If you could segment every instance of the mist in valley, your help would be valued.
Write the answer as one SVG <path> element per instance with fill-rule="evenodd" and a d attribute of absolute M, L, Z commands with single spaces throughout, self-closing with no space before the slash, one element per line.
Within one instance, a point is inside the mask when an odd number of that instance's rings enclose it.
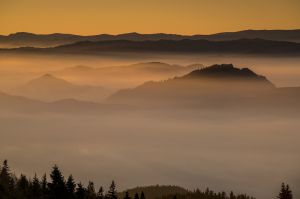
<path fill-rule="evenodd" d="M 264 57 L 229 55 L 165 54 L 108 54 L 99 56 L 45 55 L 26 55 L 0 54 L 0 91 L 12 96 L 16 95 L 27 97 L 18 99 L 20 103 L 27 99 L 37 100 L 38 106 L 30 101 L 30 107 L 48 107 L 43 111 L 28 112 L 17 108 L 13 110 L 7 109 L 0 113 L 1 136 L 0 143 L 0 157 L 7 159 L 18 175 L 24 173 L 32 177 L 36 171 L 40 177 L 51 165 L 58 164 L 66 174 L 73 173 L 76 179 L 85 183 L 91 179 L 98 185 L 108 184 L 113 178 L 122 190 L 140 185 L 165 184 L 179 185 L 191 190 L 198 187 L 202 189 L 209 187 L 218 191 L 232 191 L 252 195 L 260 199 L 274 197 L 277 193 L 281 182 L 289 182 L 296 199 L 300 194 L 300 167 L 299 102 L 293 107 L 284 111 L 279 107 L 275 110 L 255 108 L 243 109 L 232 109 L 224 106 L 211 109 L 199 109 L 172 106 L 167 108 L 155 107 L 141 107 L 136 104 L 112 104 L 107 98 L 122 89 L 133 89 L 147 81 L 162 81 L 187 74 L 193 70 L 220 63 L 231 63 L 240 68 L 247 67 L 257 73 L 264 76 L 277 87 L 291 87 L 300 86 L 300 57 Z M 54 89 L 38 83 L 42 88 L 36 86 L 28 87 L 28 83 L 45 75 L 49 73 L 58 84 Z M 81 86 L 97 87 L 105 89 L 105 95 L 95 97 L 95 92 L 88 93 L 84 98 L 81 94 Z M 80 101 L 67 109 L 60 108 L 52 112 L 53 103 L 62 107 L 66 105 L 59 100 L 72 97 Z M 81 105 L 95 107 L 90 102 L 102 104 L 99 109 L 91 111 L 75 111 Z M 121 111 L 118 107 L 104 111 L 105 106 L 124 106 Z M 16 103 L 6 97 L 2 102 L 7 104 Z M 44 90 L 51 91 L 49 96 L 42 95 Z M 73 90 L 68 96 L 65 89 Z M 66 81 L 62 85 L 60 80 Z"/>
<path fill-rule="evenodd" d="M 108 77 L 104 80 L 99 78 L 95 75 L 91 79 L 90 74 L 80 75 L 84 69 L 89 68 L 94 69 L 115 67 L 118 68 L 140 63 L 155 62 L 159 62 L 173 65 L 186 66 L 195 65 L 195 68 L 214 64 L 231 63 L 238 67 L 247 67 L 255 71 L 256 73 L 264 75 L 278 87 L 289 86 L 300 86 L 299 76 L 300 72 L 298 68 L 300 62 L 300 58 L 296 57 L 280 56 L 276 57 L 272 56 L 268 57 L 264 56 L 230 55 L 176 54 L 162 53 L 158 54 L 144 53 L 110 53 L 104 54 L 95 56 L 89 55 L 56 55 L 10 54 L 0 54 L 0 58 L 1 90 L 13 89 L 24 84 L 33 79 L 49 73 L 63 79 L 79 85 L 85 85 L 104 86 L 114 91 L 123 88 L 128 88 L 137 86 L 146 81 L 156 81 L 163 80 L 177 76 L 176 72 L 163 73 L 163 71 L 159 71 L 149 76 L 143 75 L 144 76 L 134 75 L 122 78 L 126 80 L 118 81 L 120 75 L 116 72 L 118 78 Z M 70 74 L 70 69 L 77 69 L 77 75 L 75 70 Z M 139 72 L 130 71 L 132 75 Z M 182 75 L 182 72 L 177 74 Z"/>

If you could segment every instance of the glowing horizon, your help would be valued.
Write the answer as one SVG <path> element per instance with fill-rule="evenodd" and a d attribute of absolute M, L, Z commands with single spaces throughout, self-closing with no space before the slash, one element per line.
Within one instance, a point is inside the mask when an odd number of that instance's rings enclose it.
<path fill-rule="evenodd" d="M 0 35 L 6 35 L 18 32 L 29 32 L 39 34 L 64 33 L 69 34 L 87 35 L 106 34 L 119 34 L 137 32 L 142 34 L 161 33 L 190 35 L 199 34 L 211 34 L 221 32 L 232 32 L 251 29 L 259 30 L 268 29 L 300 29 L 300 2 L 296 0 L 288 0 L 264 1 L 255 0 L 249 1 L 230 0 L 226 1 L 210 0 L 188 0 L 184 1 L 178 0 L 166 0 L 162 1 L 156 0 L 144 0 L 146 1 L 132 0 L 123 1 L 119 0 L 88 0 L 84 1 L 78 0 L 46 0 L 42 1 L 34 0 L 2 0 L 0 8 Z"/>

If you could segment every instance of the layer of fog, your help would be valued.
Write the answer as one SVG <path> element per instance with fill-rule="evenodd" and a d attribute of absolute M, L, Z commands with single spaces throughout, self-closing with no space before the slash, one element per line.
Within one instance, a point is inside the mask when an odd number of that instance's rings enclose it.
<path fill-rule="evenodd" d="M 35 172 L 41 176 L 45 171 L 49 171 L 52 165 L 56 163 L 60 166 L 66 175 L 72 173 L 77 179 L 86 183 L 90 178 L 98 185 L 108 184 L 112 179 L 116 180 L 121 190 L 139 185 L 162 184 L 175 184 L 191 189 L 198 187 L 203 189 L 207 186 L 218 191 L 224 190 L 242 192 L 255 196 L 259 199 L 274 197 L 279 190 L 281 181 L 289 183 L 295 193 L 295 198 L 299 197 L 300 177 L 299 143 L 300 139 L 299 130 L 300 126 L 299 117 L 293 116 L 288 117 L 269 115 L 262 116 L 258 114 L 248 115 L 243 114 L 233 115 L 227 112 L 187 112 L 176 110 L 171 112 L 149 111 L 142 112 L 138 111 L 95 115 L 83 114 L 72 115 L 36 114 L 29 115 L 0 113 L 0 159 L 7 158 L 17 174 L 23 173 L 33 176 Z M 120 66 L 144 62 L 156 61 L 172 64 L 186 65 L 197 63 L 208 65 L 219 63 L 232 63 L 240 67 L 248 67 L 257 73 L 265 76 L 277 86 L 300 86 L 300 58 L 274 57 L 205 56 L 195 55 L 139 55 L 126 54 L 117 56 L 111 55 L 94 57 L 90 56 L 27 56 L 0 55 L 0 91 L 7 91 L 23 85 L 29 81 L 44 74 L 62 70 L 66 68 L 80 65 L 94 67 Z M 69 76 L 57 76 L 76 84 L 102 86 L 101 79 L 80 78 Z M 128 85 L 135 86 L 147 80 L 147 77 L 142 77 L 138 75 L 128 78 Z M 113 89 L 124 88 L 124 82 L 117 82 Z"/>
<path fill-rule="evenodd" d="M 154 61 L 185 66 L 190 64 L 199 63 L 205 65 L 227 63 L 231 63 L 238 67 L 248 67 L 258 73 L 264 75 L 277 86 L 300 86 L 300 71 L 299 66 L 300 62 L 300 58 L 294 57 L 258 57 L 244 56 L 244 57 L 232 55 L 233 56 L 197 55 L 171 55 L 167 54 L 157 55 L 143 55 L 129 54 L 113 55 L 112 54 L 100 56 L 70 56 L 72 55 L 57 56 L 25 55 L 21 56 L 7 55 L 0 55 L 0 90 L 9 90 L 23 85 L 31 80 L 47 73 L 53 74 L 57 73 L 57 77 L 62 78 L 73 83 L 83 85 L 105 86 L 110 87 L 110 85 L 104 85 L 100 78 L 91 78 L 83 76 L 62 75 L 58 72 L 70 67 L 79 66 L 86 66 L 96 68 L 115 66 L 123 66 L 127 65 Z M 153 80 L 161 80 L 166 78 L 166 76 L 154 76 L 150 77 L 140 76 L 137 72 L 136 76 L 125 78 L 120 81 L 109 82 L 113 85 L 113 91 L 123 88 L 130 87 L 134 87 L 145 81 Z M 170 75 L 171 79 L 174 75 Z"/>
<path fill-rule="evenodd" d="M 1 132 L 0 147 L 0 159 L 8 158 L 12 167 L 18 175 L 22 172 L 32 176 L 36 173 L 41 176 L 45 171 L 49 172 L 51 165 L 58 164 L 66 175 L 72 173 L 79 180 L 85 183 L 89 180 L 93 180 L 97 185 L 106 185 L 113 179 L 117 180 L 119 190 L 136 186 L 158 184 L 175 184 L 191 189 L 198 187 L 203 189 L 207 186 L 219 191 L 223 190 L 241 192 L 253 195 L 259 199 L 274 197 L 277 193 L 281 182 L 288 182 L 295 194 L 295 199 L 299 194 L 300 163 L 299 154 L 300 148 L 299 144 L 300 138 L 298 129 L 300 128 L 299 117 L 285 117 L 238 114 L 233 114 L 229 112 L 213 112 L 173 111 L 169 112 L 153 111 L 135 111 L 122 113 L 118 112 L 102 115 L 53 115 L 47 114 L 27 115 L 1 114 L 0 119 Z"/>

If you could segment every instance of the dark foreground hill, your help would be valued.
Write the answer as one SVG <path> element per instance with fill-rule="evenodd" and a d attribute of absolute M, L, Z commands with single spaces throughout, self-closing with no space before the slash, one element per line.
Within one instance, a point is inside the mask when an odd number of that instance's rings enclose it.
<path fill-rule="evenodd" d="M 239 194 L 235 196 L 236 195 L 232 192 L 228 193 L 224 192 L 218 192 L 218 193 L 213 191 L 208 188 L 204 191 L 202 191 L 199 189 L 192 191 L 186 189 L 178 186 L 162 185 L 154 185 L 150 186 L 145 186 L 129 189 L 120 193 L 119 194 L 119 198 L 123 199 L 130 199 L 126 197 L 126 191 L 130 198 L 138 199 L 193 199 L 234 199 L 232 198 L 241 199 L 254 199 L 254 197 L 248 196 L 245 194 Z"/>
<path fill-rule="evenodd" d="M 144 186 L 132 188 L 127 190 L 120 193 L 119 194 L 120 198 L 124 198 L 125 197 L 125 193 L 127 192 L 130 194 L 128 195 L 134 196 L 137 192 L 139 195 L 143 192 L 148 199 L 156 199 L 160 198 L 164 196 L 180 194 L 187 194 L 189 191 L 183 188 L 178 186 L 157 185 L 153 185 L 151 186 Z"/>
<path fill-rule="evenodd" d="M 247 107 L 255 108 L 258 110 L 266 108 L 283 109 L 287 110 L 300 108 L 300 88 L 277 88 L 268 80 L 263 76 L 257 74 L 247 68 L 239 69 L 230 64 L 224 64 L 220 65 L 215 65 L 194 71 L 186 75 L 165 81 L 159 82 L 148 82 L 133 89 L 120 90 L 108 99 L 113 102 L 132 104 L 143 106 L 177 107 L 201 108 L 206 109 L 237 108 L 241 109 Z"/>
<path fill-rule="evenodd" d="M 115 35 L 103 34 L 87 36 L 68 34 L 54 33 L 56 34 L 37 34 L 22 32 L 12 34 L 5 36 L 0 34 L 0 48 L 9 48 L 24 47 L 28 46 L 33 47 L 51 47 L 73 43 L 81 41 L 100 41 L 119 40 L 142 41 L 175 40 L 182 40 L 184 39 L 197 40 L 201 39 L 213 41 L 220 41 L 244 39 L 255 39 L 255 38 L 278 41 L 300 42 L 300 30 L 242 30 L 244 31 L 232 32 L 226 32 L 207 35 L 193 35 L 189 36 L 185 35 L 169 34 L 160 33 L 156 34 L 148 34 L 130 33 Z"/>
<path fill-rule="evenodd" d="M 52 48 L 27 48 L 5 49 L 0 49 L 0 53 L 31 53 L 54 54 L 91 54 L 116 53 L 163 53 L 183 53 L 218 54 L 238 54 L 261 55 L 281 55 L 300 56 L 300 43 L 287 42 L 283 41 L 275 41 L 259 39 L 244 39 L 225 41 L 194 40 L 189 39 L 190 40 L 181 40 L 177 41 L 171 40 L 147 41 L 132 41 L 126 40 L 104 41 L 95 42 L 89 41 L 84 41 L 72 44 L 65 45 Z"/>

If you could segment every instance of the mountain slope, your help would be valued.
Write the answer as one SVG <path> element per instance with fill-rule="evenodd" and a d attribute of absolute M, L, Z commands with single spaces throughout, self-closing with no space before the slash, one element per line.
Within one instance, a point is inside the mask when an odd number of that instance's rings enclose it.
<path fill-rule="evenodd" d="M 14 94 L 23 96 L 35 99 L 46 101 L 53 101 L 70 98 L 74 99 L 92 101 L 100 101 L 109 94 L 105 89 L 101 87 L 87 86 L 83 86 L 75 85 L 66 81 L 62 79 L 57 78 L 50 74 L 46 74 L 42 76 L 32 80 L 26 84 L 11 91 Z"/>
<path fill-rule="evenodd" d="M 214 65 L 209 67 L 194 71 L 184 76 L 161 82 L 148 82 L 133 89 L 121 90 L 109 97 L 109 101 L 121 103 L 132 104 L 143 106 L 156 106 L 167 107 L 178 106 L 188 107 L 215 108 L 256 106 L 261 108 L 273 105 L 273 108 L 277 106 L 285 107 L 289 106 L 292 108 L 300 108 L 300 103 L 296 101 L 300 99 L 300 88 L 289 89 L 277 88 L 263 76 L 257 74 L 247 68 L 239 69 L 230 64 L 223 64 L 221 65 Z"/>
<path fill-rule="evenodd" d="M 0 34 L 0 48 L 12 48 L 29 46 L 32 47 L 51 47 L 68 44 L 81 41 L 98 41 L 119 40 L 142 41 L 175 40 L 180 40 L 187 39 L 196 40 L 203 39 L 213 41 L 221 41 L 243 39 L 253 39 L 257 38 L 269 40 L 279 41 L 300 42 L 300 29 L 296 30 L 246 30 L 235 32 L 229 32 L 219 33 L 207 35 L 195 35 L 189 36 L 185 35 L 169 34 L 160 33 L 154 34 L 148 34 L 130 33 L 115 35 L 103 34 L 87 36 L 68 34 L 54 33 L 56 34 L 37 34 L 22 32 L 12 34 L 5 36 Z"/>
<path fill-rule="evenodd" d="M 223 64 L 219 65 L 213 65 L 209 67 L 203 68 L 199 70 L 195 70 L 188 74 L 180 78 L 191 79 L 198 79 L 200 78 L 213 79 L 216 81 L 229 79 L 228 80 L 234 81 L 234 80 L 242 82 L 249 81 L 253 81 L 253 83 L 260 83 L 264 84 L 269 85 L 271 86 L 271 82 L 270 82 L 263 76 L 257 74 L 252 71 L 248 68 L 244 68 L 238 69 L 240 68 L 236 68 L 231 64 Z"/>

